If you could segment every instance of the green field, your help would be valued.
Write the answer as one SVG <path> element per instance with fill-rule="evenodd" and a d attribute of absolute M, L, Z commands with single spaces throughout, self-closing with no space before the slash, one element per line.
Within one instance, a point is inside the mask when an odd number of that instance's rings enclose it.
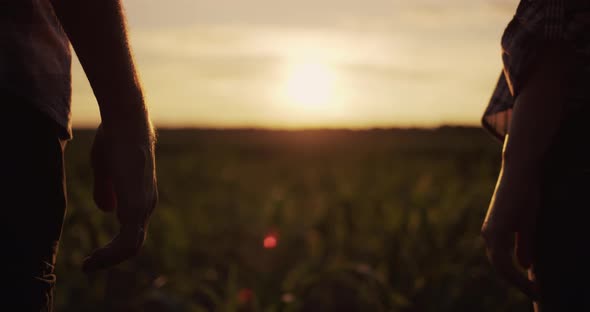
<path fill-rule="evenodd" d="M 93 132 L 77 131 L 67 150 L 69 205 L 58 262 L 57 311 L 422 311 L 528 311 L 528 304 L 524 297 L 510 290 L 494 275 L 486 261 L 479 230 L 499 170 L 500 146 L 481 129 L 461 128 L 444 128 L 436 130 L 382 130 L 362 131 L 160 130 L 157 153 L 161 201 L 153 217 L 146 247 L 138 258 L 96 275 L 86 276 L 79 271 L 83 257 L 94 248 L 107 242 L 117 230 L 113 216 L 104 214 L 93 206 L 91 193 L 91 173 L 87 160 Z M 276 248 L 264 248 L 264 239 L 271 234 L 277 239 Z"/>

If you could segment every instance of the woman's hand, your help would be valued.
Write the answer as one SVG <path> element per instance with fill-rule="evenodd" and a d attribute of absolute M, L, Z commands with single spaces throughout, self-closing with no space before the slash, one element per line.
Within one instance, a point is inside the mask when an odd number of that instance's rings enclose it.
<path fill-rule="evenodd" d="M 518 177 L 516 173 L 508 172 L 503 168 L 485 220 L 483 224 L 481 233 L 486 245 L 487 255 L 493 267 L 504 279 L 535 301 L 538 297 L 537 288 L 534 281 L 523 273 L 523 269 L 530 269 L 533 262 L 533 247 L 539 196 L 537 183 L 533 180 L 528 180 L 526 175 Z"/>

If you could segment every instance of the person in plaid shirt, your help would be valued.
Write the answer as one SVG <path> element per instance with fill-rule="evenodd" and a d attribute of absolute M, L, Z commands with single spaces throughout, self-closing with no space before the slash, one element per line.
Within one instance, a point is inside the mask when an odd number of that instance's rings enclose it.
<path fill-rule="evenodd" d="M 589 241 L 586 225 L 590 212 L 585 198 L 590 186 L 590 148 L 584 137 L 590 133 L 590 126 L 585 118 L 590 111 L 590 0 L 521 0 L 515 15 L 506 28 L 501 40 L 503 69 L 482 119 L 483 126 L 494 137 L 504 144 L 502 166 L 497 185 L 482 227 L 482 232 L 491 264 L 501 276 L 535 301 L 535 311 L 590 311 L 590 303 L 585 299 L 590 293 L 590 284 L 586 281 L 590 275 L 590 252 L 586 247 Z M 528 270 L 528 276 L 522 273 L 520 268 Z"/>

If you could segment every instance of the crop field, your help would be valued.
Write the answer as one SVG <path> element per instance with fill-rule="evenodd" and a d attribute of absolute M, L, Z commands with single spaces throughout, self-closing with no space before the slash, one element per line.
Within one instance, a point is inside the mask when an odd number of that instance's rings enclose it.
<path fill-rule="evenodd" d="M 88 158 L 93 131 L 77 130 L 66 152 L 69 206 L 58 259 L 56 298 L 56 311 L 365 311 L 436 312 L 453 311 L 528 311 L 527 301 L 495 276 L 487 262 L 479 232 L 500 166 L 500 146 L 481 129 L 445 127 L 433 130 L 414 129 L 273 131 L 268 130 L 160 130 L 157 151 L 160 203 L 152 218 L 146 245 L 139 257 L 106 271 L 86 277 L 80 270 L 82 259 L 93 249 L 109 241 L 118 229 L 114 217 L 95 208 L 92 199 L 92 178 Z"/>

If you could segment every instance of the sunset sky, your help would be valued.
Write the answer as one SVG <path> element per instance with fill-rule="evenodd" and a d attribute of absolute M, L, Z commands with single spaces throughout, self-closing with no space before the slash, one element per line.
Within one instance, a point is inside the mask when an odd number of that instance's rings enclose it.
<path fill-rule="evenodd" d="M 305 128 L 310 127 L 337 127 L 356 128 L 402 126 L 437 126 L 443 124 L 462 124 L 477 125 L 501 68 L 499 42 L 502 31 L 515 10 L 517 0 L 170 0 L 124 0 L 129 22 L 131 41 L 153 119 L 158 126 Z M 99 120 L 96 102 L 77 61 L 74 66 L 73 126 L 96 125 Z"/>

